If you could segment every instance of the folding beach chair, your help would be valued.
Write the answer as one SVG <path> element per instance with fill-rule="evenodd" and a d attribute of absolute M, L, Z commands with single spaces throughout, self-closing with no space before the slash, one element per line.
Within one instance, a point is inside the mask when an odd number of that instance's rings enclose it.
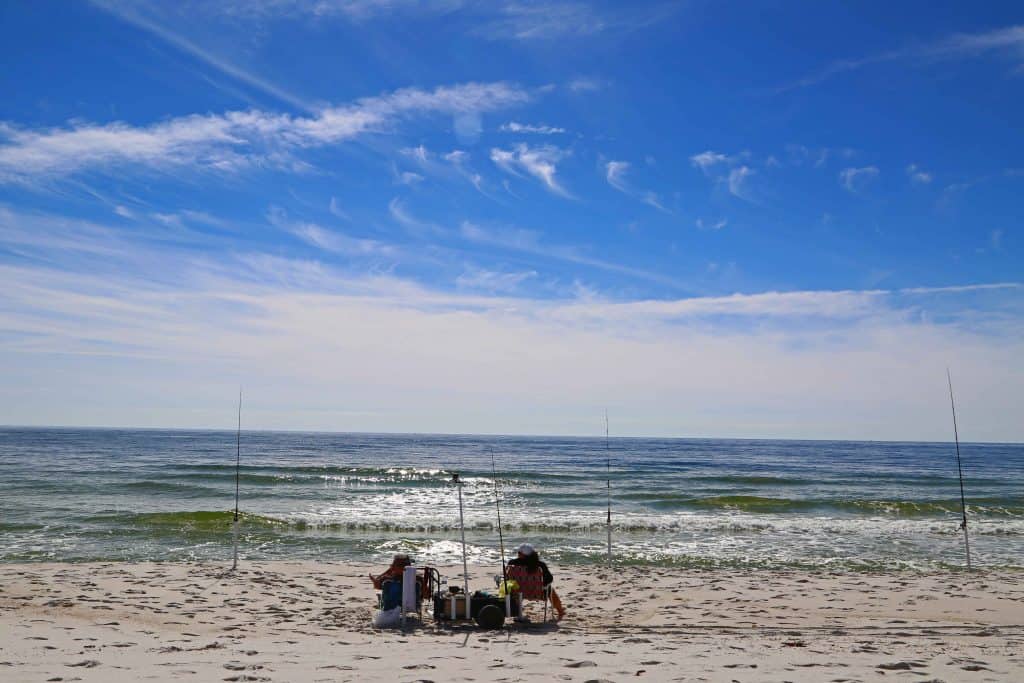
<path fill-rule="evenodd" d="M 385 611 L 399 606 L 401 623 L 405 624 L 406 614 L 415 613 L 422 622 L 422 607 L 424 598 L 433 594 L 434 588 L 439 582 L 440 577 L 436 569 L 429 567 L 418 567 L 411 565 L 405 567 L 402 578 L 385 581 L 378 596 L 378 609 Z"/>
<path fill-rule="evenodd" d="M 518 583 L 520 600 L 543 601 L 544 612 L 543 621 L 548 622 L 548 606 L 550 598 L 550 586 L 545 586 L 543 582 L 543 573 L 539 567 L 533 571 L 522 565 L 512 565 L 507 568 L 507 578 Z M 523 610 L 520 602 L 520 615 Z"/>

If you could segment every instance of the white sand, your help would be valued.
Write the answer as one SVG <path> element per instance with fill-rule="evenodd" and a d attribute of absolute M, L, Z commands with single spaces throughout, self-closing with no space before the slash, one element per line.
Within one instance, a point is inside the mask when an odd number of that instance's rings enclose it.
<path fill-rule="evenodd" d="M 511 627 L 488 633 L 472 627 L 437 628 L 429 617 L 405 631 L 374 631 L 370 626 L 373 596 L 363 564 L 247 563 L 235 575 L 213 565 L 100 563 L 0 565 L 0 681 L 135 681 L 139 680 L 250 681 L 515 681 L 522 680 L 623 681 L 1024 681 L 1024 572 L 925 575 L 909 574 L 867 575 L 626 568 L 609 575 L 599 569 L 552 569 L 570 616 L 558 626 Z M 471 588 L 493 588 L 494 568 L 473 569 Z"/>

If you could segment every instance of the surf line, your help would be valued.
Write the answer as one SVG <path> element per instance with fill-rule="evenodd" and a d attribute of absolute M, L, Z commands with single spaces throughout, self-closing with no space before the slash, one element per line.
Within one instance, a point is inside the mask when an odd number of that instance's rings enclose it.
<path fill-rule="evenodd" d="M 961 459 L 959 448 L 958 435 L 956 419 L 955 405 L 951 380 L 951 374 L 947 366 L 947 378 L 950 396 L 954 433 L 961 499 L 962 517 L 962 521 L 960 527 L 964 534 L 964 539 L 967 568 L 969 572 L 972 568 L 969 543 L 968 526 Z"/>
<path fill-rule="evenodd" d="M 233 558 L 232 571 L 237 570 L 238 560 L 239 509 L 240 485 L 240 431 L 241 423 L 242 391 L 241 386 L 239 390 L 238 407 L 238 416 L 236 436 L 236 464 L 235 481 L 236 485 L 235 496 L 235 504 L 232 528 L 233 546 Z"/>

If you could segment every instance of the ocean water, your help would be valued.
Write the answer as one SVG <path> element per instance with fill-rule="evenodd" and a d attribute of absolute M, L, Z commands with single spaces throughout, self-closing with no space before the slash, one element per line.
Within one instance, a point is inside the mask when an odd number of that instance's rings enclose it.
<path fill-rule="evenodd" d="M 953 444 L 687 439 L 604 439 L 243 432 L 241 477 L 242 557 L 256 559 L 383 560 L 400 550 L 428 563 L 460 560 L 458 490 L 451 481 L 453 471 L 461 475 L 470 561 L 498 562 L 495 493 L 497 483 L 506 548 L 528 540 L 556 563 L 604 562 L 609 475 L 616 562 L 634 564 L 860 570 L 924 570 L 962 566 L 963 547 Z M 235 484 L 235 436 L 234 432 L 2 428 L 0 432 L 0 561 L 175 560 L 227 560 L 231 555 L 230 532 Z M 1024 445 L 961 444 L 973 558 L 978 566 L 1024 567 Z"/>

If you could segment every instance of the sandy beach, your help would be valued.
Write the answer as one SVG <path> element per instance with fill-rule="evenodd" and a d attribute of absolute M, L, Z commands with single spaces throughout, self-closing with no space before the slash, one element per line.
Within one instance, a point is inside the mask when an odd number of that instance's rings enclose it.
<path fill-rule="evenodd" d="M 602 568 L 553 568 L 570 616 L 558 624 L 514 626 L 492 633 L 468 627 L 438 628 L 427 614 L 422 624 L 413 621 L 405 631 L 372 629 L 373 590 L 365 577 L 372 567 L 353 563 L 245 563 L 235 574 L 213 564 L 12 564 L 0 566 L 0 677 L 5 681 L 225 680 L 230 681 L 508 681 L 531 680 L 598 681 L 650 680 L 655 681 L 1024 681 L 1024 573 L 1007 571 L 964 574 L 850 574 L 623 568 L 610 575 Z M 471 568 L 471 587 L 486 588 L 494 568 Z M 441 572 L 451 578 L 459 573 L 451 567 Z"/>

